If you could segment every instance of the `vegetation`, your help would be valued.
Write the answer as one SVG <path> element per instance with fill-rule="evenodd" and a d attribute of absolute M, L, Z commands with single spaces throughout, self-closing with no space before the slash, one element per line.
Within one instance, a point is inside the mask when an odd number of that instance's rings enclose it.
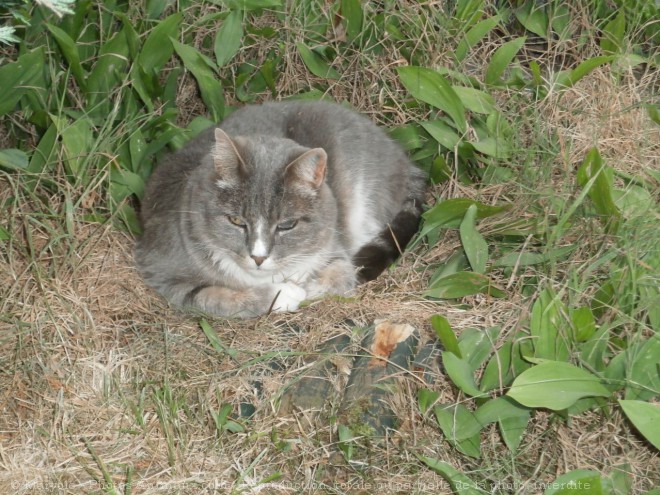
<path fill-rule="evenodd" d="M 16 493 L 364 493 L 568 493 L 611 494 L 660 493 L 660 288 L 658 50 L 658 6 L 653 0 L 560 2 L 459 0 L 452 2 L 223 0 L 77 2 L 0 2 L 0 211 L 0 363 L 0 389 L 7 412 L 0 421 L 0 491 Z M 160 157 L 243 104 L 278 98 L 332 98 L 352 105 L 388 128 L 430 177 L 429 203 L 419 233 L 397 266 L 352 298 L 312 303 L 298 314 L 241 322 L 182 315 L 169 308 L 142 285 L 130 262 L 131 236 L 140 232 L 136 213 L 146 180 Z M 335 403 L 323 414 L 275 415 L 282 389 L 315 357 L 321 344 L 337 333 L 349 333 L 355 345 L 334 360 L 339 388 L 365 328 L 380 316 L 414 325 L 423 343 L 442 343 L 442 367 L 423 377 L 403 370 L 391 406 L 401 421 L 386 439 L 375 438 L 356 425 L 340 423 Z"/>

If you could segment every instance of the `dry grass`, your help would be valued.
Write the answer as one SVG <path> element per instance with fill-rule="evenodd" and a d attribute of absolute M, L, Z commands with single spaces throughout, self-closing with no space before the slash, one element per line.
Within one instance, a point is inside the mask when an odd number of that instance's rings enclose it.
<path fill-rule="evenodd" d="M 419 464 L 417 453 L 448 462 L 482 483 L 491 482 L 493 493 L 542 493 L 545 484 L 571 469 L 629 470 L 637 494 L 660 482 L 659 454 L 641 442 L 618 413 L 605 420 L 598 412 L 588 412 L 565 423 L 544 412 L 536 414 L 515 457 L 504 449 L 495 427 L 482 432 L 483 459 L 475 460 L 459 454 L 445 442 L 431 415 L 421 416 L 415 395 L 422 385 L 440 392 L 440 402 L 450 403 L 465 400 L 437 370 L 428 384 L 410 373 L 401 373 L 391 404 L 401 423 L 385 441 L 360 450 L 351 464 L 340 453 L 334 419 L 351 356 L 361 344 L 345 321 L 365 326 L 382 317 L 417 327 L 422 345 L 434 338 L 428 317 L 442 313 L 458 333 L 467 328 L 502 327 L 501 340 L 527 327 L 530 299 L 518 292 L 526 278 L 540 275 L 523 271 L 498 282 L 508 289 L 508 298 L 471 297 L 458 304 L 428 301 L 421 296 L 434 266 L 445 259 L 459 243 L 452 233 L 432 248 L 406 253 L 396 268 L 360 289 L 352 300 L 320 300 L 294 314 L 272 315 L 249 321 L 208 320 L 231 353 L 217 353 L 199 327 L 199 318 L 170 308 L 144 284 L 134 270 L 131 253 L 133 238 L 110 226 L 84 222 L 78 213 L 64 226 L 65 206 L 59 195 L 36 197 L 20 192 L 12 176 L 0 176 L 0 211 L 9 212 L 8 221 L 2 220 L 13 240 L 0 243 L 0 425 L 0 492 L 17 494 L 80 493 L 192 494 L 197 493 L 448 493 L 451 487 L 438 475 Z M 560 191 L 587 149 L 596 144 L 611 166 L 634 176 L 658 165 L 660 136 L 638 104 L 657 83 L 657 74 L 616 79 L 604 68 L 593 73 L 563 96 L 551 94 L 536 111 L 539 120 L 527 122 L 521 109 L 521 124 L 550 140 L 556 135 L 559 148 L 543 189 Z M 348 51 L 349 70 L 326 91 L 333 98 L 347 101 L 377 121 L 401 124 L 419 117 L 404 107 L 394 68 L 406 62 L 395 49 L 373 59 Z M 337 362 L 336 391 L 325 411 L 277 415 L 277 401 L 284 389 L 316 359 L 314 354 L 324 341 L 343 332 L 353 337 L 349 355 Z M 287 48 L 277 98 L 308 90 L 319 81 L 311 77 L 291 46 L 299 25 L 284 25 Z M 490 202 L 521 197 L 515 214 L 526 215 L 526 195 L 520 195 L 520 185 L 495 186 L 478 190 L 450 182 L 431 191 L 428 198 L 467 196 Z M 257 410 L 251 419 L 236 419 L 244 428 L 240 433 L 218 432 L 212 415 L 224 404 L 252 404 Z M 199 101 L 181 88 L 184 122 L 201 112 Z M 266 45 L 243 49 L 258 60 L 273 47 Z M 443 65 L 443 50 L 429 56 L 433 64 Z M 432 39 L 420 40 L 421 49 L 439 41 L 427 32 Z M 259 486 L 259 482 L 278 473 L 282 476 Z"/>

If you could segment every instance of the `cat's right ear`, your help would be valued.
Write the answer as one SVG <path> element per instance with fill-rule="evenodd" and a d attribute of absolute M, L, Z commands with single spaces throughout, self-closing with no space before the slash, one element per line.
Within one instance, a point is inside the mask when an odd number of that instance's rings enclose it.
<path fill-rule="evenodd" d="M 219 182 L 224 183 L 227 185 L 232 185 L 239 180 L 245 175 L 245 167 L 233 141 L 222 129 L 215 128 L 215 144 L 212 153 L 215 169 L 219 176 Z"/>

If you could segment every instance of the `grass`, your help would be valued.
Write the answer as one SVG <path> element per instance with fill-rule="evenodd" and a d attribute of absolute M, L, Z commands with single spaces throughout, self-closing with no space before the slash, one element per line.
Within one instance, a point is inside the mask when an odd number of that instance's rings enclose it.
<path fill-rule="evenodd" d="M 575 483 L 570 493 L 645 494 L 660 484 L 657 427 L 642 420 L 658 416 L 658 198 L 657 27 L 652 1 L 621 15 L 606 2 L 550 3 L 544 9 L 529 1 L 510 11 L 495 2 L 460 1 L 454 6 L 413 2 L 233 1 L 223 2 L 182 1 L 166 9 L 163 3 L 77 2 L 75 14 L 57 18 L 41 6 L 23 11 L 26 21 L 14 18 L 16 42 L 0 48 L 0 271 L 0 467 L 0 491 L 15 493 L 563 493 L 551 484 Z M 298 313 L 238 322 L 183 314 L 171 308 L 142 283 L 133 266 L 131 251 L 138 226 L 135 214 L 144 183 L 159 157 L 238 105 L 273 99 L 324 96 L 347 102 L 389 129 L 433 179 L 420 238 L 389 271 L 350 298 L 313 302 Z M 420 348 L 444 344 L 443 365 L 432 360 L 423 375 L 400 370 L 386 402 L 399 420 L 386 439 L 374 438 L 359 418 L 340 415 L 341 399 L 365 329 L 380 317 L 415 326 Z M 331 391 L 319 411 L 278 412 L 283 393 L 324 357 Z M 561 394 L 536 378 L 527 398 L 522 384 L 541 369 L 568 388 Z M 318 356 L 325 342 L 338 335 L 349 335 L 350 343 L 340 354 Z"/>

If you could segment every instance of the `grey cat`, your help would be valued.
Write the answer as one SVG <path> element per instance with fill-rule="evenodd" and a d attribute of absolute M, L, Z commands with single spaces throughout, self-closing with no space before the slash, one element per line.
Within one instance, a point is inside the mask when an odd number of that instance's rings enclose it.
<path fill-rule="evenodd" d="M 417 230 L 427 177 L 384 132 L 366 118 L 339 105 L 326 102 L 275 102 L 242 107 L 215 128 L 208 129 L 157 167 L 147 186 L 141 209 L 143 232 L 135 251 L 137 265 L 146 282 L 175 305 L 197 307 L 209 313 L 229 317 L 252 317 L 272 311 L 295 311 L 303 300 L 330 294 L 348 294 L 359 282 L 373 279 L 394 260 Z"/>

